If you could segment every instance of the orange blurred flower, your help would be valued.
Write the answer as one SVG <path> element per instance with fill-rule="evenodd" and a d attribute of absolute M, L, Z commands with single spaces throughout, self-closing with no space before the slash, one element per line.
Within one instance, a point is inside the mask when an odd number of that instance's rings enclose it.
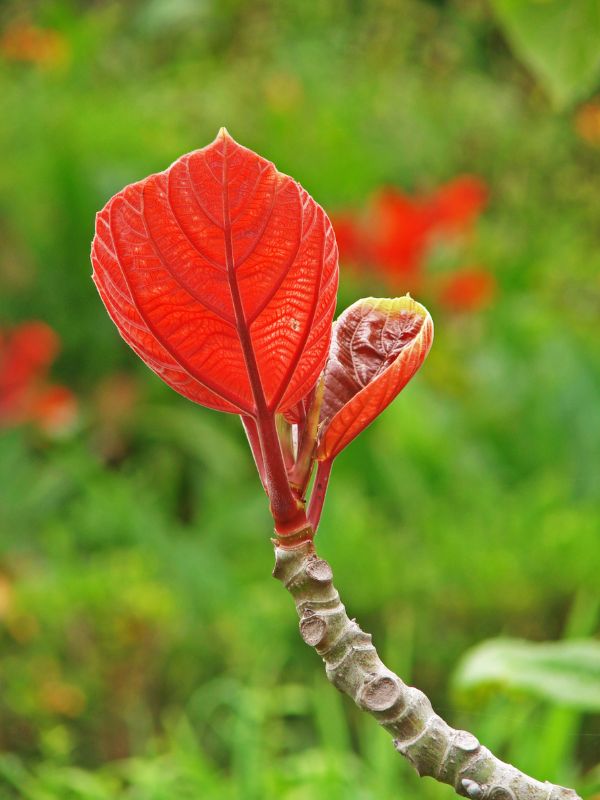
<path fill-rule="evenodd" d="M 56 30 L 40 28 L 28 22 L 19 21 L 13 23 L 5 30 L 0 38 L 0 53 L 5 59 L 10 61 L 32 63 L 44 68 L 52 68 L 59 67 L 67 62 L 69 55 L 69 45 L 63 34 Z"/>
<path fill-rule="evenodd" d="M 51 385 L 42 389 L 34 399 L 31 408 L 31 420 L 37 424 L 40 429 L 46 433 L 50 434 L 71 430 L 77 418 L 78 412 L 78 404 L 74 395 L 67 387 L 60 385 Z"/>
<path fill-rule="evenodd" d="M 79 716 L 85 708 L 86 702 L 86 698 L 82 690 L 76 686 L 60 680 L 52 679 L 48 679 L 42 685 L 40 691 L 40 704 L 45 710 L 58 715 L 74 718 Z"/>
<path fill-rule="evenodd" d="M 101 424 L 112 425 L 118 425 L 129 420 L 133 414 L 139 399 L 139 388 L 133 377 L 125 373 L 117 373 L 103 378 L 96 389 L 95 396 L 99 420 Z"/>
<path fill-rule="evenodd" d="M 0 428 L 32 422 L 46 433 L 59 434 L 71 429 L 77 417 L 77 400 L 67 387 L 49 384 L 46 379 L 49 369 L 59 350 L 59 339 L 55 332 L 42 321 L 26 322 L 9 332 L 0 332 Z"/>
<path fill-rule="evenodd" d="M 577 110 L 574 121 L 575 130 L 582 139 L 593 146 L 600 147 L 600 97 L 583 105 Z"/>
<path fill-rule="evenodd" d="M 442 305 L 451 310 L 461 312 L 478 310 L 488 305 L 492 300 L 497 288 L 494 276 L 488 271 L 480 267 L 472 267 L 459 270 L 447 276 L 441 284 L 439 299 Z"/>
<path fill-rule="evenodd" d="M 120 460 L 126 454 L 129 440 L 129 429 L 135 414 L 140 395 L 139 388 L 134 378 L 130 375 L 117 373 L 106 377 L 100 382 L 95 392 L 95 407 L 97 415 L 95 427 L 95 434 L 98 447 L 106 460 L 113 463 Z"/>
<path fill-rule="evenodd" d="M 6 624 L 7 630 L 18 643 L 24 644 L 32 640 L 38 636 L 40 631 L 40 626 L 38 620 L 33 614 L 16 612 L 7 614 Z"/>
<path fill-rule="evenodd" d="M 6 618 L 12 608 L 13 598 L 13 585 L 9 575 L 0 571 L 0 620 Z"/>

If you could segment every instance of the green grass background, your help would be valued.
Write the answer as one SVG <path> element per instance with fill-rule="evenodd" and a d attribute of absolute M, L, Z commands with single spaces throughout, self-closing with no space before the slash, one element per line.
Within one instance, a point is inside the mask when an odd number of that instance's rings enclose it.
<path fill-rule="evenodd" d="M 294 176 L 328 211 L 360 204 L 382 183 L 423 191 L 466 171 L 481 176 L 490 187 L 491 202 L 456 264 L 483 263 L 500 285 L 491 308 L 471 315 L 453 315 L 433 306 L 437 338 L 425 368 L 395 403 L 336 463 L 317 545 L 332 564 L 350 613 L 369 630 L 392 668 L 430 694 L 438 711 L 540 778 L 571 784 L 589 796 L 600 790 L 600 720 L 502 688 L 464 696 L 451 692 L 451 676 L 465 650 L 498 634 L 538 640 L 559 639 L 572 624 L 580 636 L 598 632 L 600 452 L 600 226 L 599 149 L 577 137 L 573 106 L 558 110 L 510 48 L 488 4 L 477 0 L 430 1 L 160 0 L 121 2 L 6 2 L 0 9 L 3 27 L 20 17 L 60 31 L 69 46 L 67 63 L 50 69 L 0 58 L 0 320 L 4 326 L 39 317 L 57 329 L 64 347 L 52 375 L 78 393 L 83 416 L 75 434 L 54 442 L 27 428 L 0 432 L 0 567 L 10 587 L 10 608 L 0 620 L 0 799 L 5 800 L 214 800 L 381 800 L 452 797 L 452 789 L 417 779 L 383 732 L 327 684 L 318 656 L 301 643 L 291 600 L 273 579 L 268 511 L 238 421 L 194 406 L 163 387 L 120 341 L 90 281 L 89 249 L 96 210 L 117 190 L 212 140 L 220 126 Z M 117 372 L 133 376 L 139 393 L 133 414 L 118 428 L 119 458 L 110 458 L 96 394 L 102 381 Z M 363 294 L 386 291 L 343 271 L 339 309 Z M 65 713 L 51 699 L 61 687 L 78 700 Z"/>

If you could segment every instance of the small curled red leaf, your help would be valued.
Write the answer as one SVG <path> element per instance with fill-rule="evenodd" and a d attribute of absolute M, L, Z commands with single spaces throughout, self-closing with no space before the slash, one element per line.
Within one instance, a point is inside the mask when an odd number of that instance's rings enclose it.
<path fill-rule="evenodd" d="M 200 404 L 224 411 L 254 416 L 291 410 L 313 388 L 327 357 L 338 282 L 337 248 L 329 217 L 295 180 L 277 171 L 273 164 L 237 143 L 222 129 L 213 144 L 179 158 L 170 168 L 123 189 L 98 213 L 92 250 L 93 278 L 107 309 L 123 338 L 154 372 L 179 393 Z"/>
<path fill-rule="evenodd" d="M 344 311 L 335 324 L 330 354 L 323 377 L 324 385 L 317 456 L 320 461 L 330 461 L 384 410 L 419 369 L 430 349 L 433 337 L 433 324 L 429 311 L 407 295 L 396 299 L 365 298 L 358 301 Z"/>

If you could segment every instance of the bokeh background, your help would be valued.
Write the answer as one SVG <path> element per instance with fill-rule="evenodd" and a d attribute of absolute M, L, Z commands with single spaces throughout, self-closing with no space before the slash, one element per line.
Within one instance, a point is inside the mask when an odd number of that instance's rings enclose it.
<path fill-rule="evenodd" d="M 391 667 L 429 693 L 440 713 L 537 777 L 574 785 L 588 797 L 600 794 L 599 518 L 600 514 L 600 26 L 597 2 L 548 0 L 320 0 L 149 0 L 145 2 L 5 1 L 0 8 L 0 792 L 1 800 L 192 800 L 451 798 L 453 790 L 416 777 L 381 730 L 327 684 L 319 658 L 300 641 L 291 600 L 271 578 L 270 519 L 239 421 L 192 405 L 163 386 L 128 350 L 105 313 L 90 278 L 89 252 L 95 213 L 116 190 L 212 140 L 220 126 L 297 178 L 332 215 L 341 248 L 340 309 L 362 295 L 413 292 L 435 315 L 436 341 L 425 366 L 392 407 L 337 460 L 318 539 L 321 553 L 331 561 L 350 612 L 369 630 Z"/>

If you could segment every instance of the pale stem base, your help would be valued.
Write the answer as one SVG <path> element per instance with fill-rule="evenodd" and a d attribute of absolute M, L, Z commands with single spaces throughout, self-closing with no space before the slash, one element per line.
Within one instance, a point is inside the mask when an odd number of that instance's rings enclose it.
<path fill-rule="evenodd" d="M 349 618 L 332 581 L 333 577 L 330 565 L 316 555 L 312 541 L 293 548 L 284 548 L 275 544 L 275 563 L 274 577 L 281 581 L 293 597 L 300 619 L 300 632 L 305 642 L 314 647 L 325 663 L 327 677 L 338 689 L 351 697 L 361 709 L 372 715 L 393 737 L 396 750 L 408 759 L 420 776 L 430 776 L 453 787 L 458 794 L 476 800 L 580 800 L 573 790 L 529 777 L 514 767 L 499 760 L 470 733 L 452 728 L 434 712 L 430 702 L 423 692 L 407 685 L 380 660 L 370 635 L 362 631 L 356 621 Z"/>

